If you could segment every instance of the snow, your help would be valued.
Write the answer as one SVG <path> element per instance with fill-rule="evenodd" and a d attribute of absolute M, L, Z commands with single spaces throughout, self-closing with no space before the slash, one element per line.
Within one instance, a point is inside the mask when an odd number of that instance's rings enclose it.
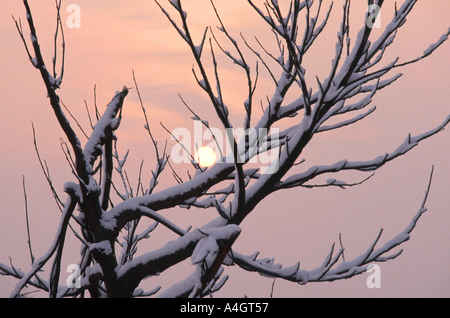
<path fill-rule="evenodd" d="M 341 71 L 336 75 L 334 79 L 335 83 L 340 83 L 349 70 L 352 63 L 355 58 L 356 60 L 357 50 L 353 48 L 352 52 L 348 55 L 341 68 L 340 67 Z M 364 28 L 359 31 L 356 40 L 354 48 L 359 47 L 364 38 Z M 337 57 L 339 52 L 342 48 L 340 44 L 337 44 L 336 47 Z M 340 36 L 342 36 L 341 33 Z"/>
<path fill-rule="evenodd" d="M 215 260 L 215 255 L 216 255 L 219 249 L 219 247 L 216 240 L 212 237 L 208 236 L 209 237 L 202 238 L 198 243 L 195 248 L 191 258 L 192 260 L 192 264 L 199 264 L 205 262 L 210 263 Z"/>
<path fill-rule="evenodd" d="M 34 261 L 32 265 L 32 269 L 18 281 L 13 291 L 11 292 L 10 297 L 15 297 L 19 296 L 20 292 L 31 278 L 43 267 L 53 254 L 57 247 L 59 243 L 61 234 L 65 229 L 67 225 L 64 220 L 65 220 L 67 215 L 72 212 L 69 210 L 72 200 L 71 196 L 66 200 L 65 206 L 55 237 L 50 247 L 44 255 Z"/>
<path fill-rule="evenodd" d="M 108 105 L 103 115 L 96 124 L 92 133 L 90 137 L 85 146 L 84 153 L 89 167 L 86 167 L 88 171 L 89 171 L 97 156 L 101 153 L 102 149 L 101 146 L 104 141 L 105 136 L 105 132 L 109 129 L 115 128 L 117 124 L 115 117 L 123 104 L 123 100 L 128 93 L 128 90 L 125 86 L 121 92 L 117 92 L 113 99 Z"/>
<path fill-rule="evenodd" d="M 200 57 L 203 49 L 203 41 L 200 45 L 196 46 L 195 47 L 195 51 L 197 56 Z"/>
<path fill-rule="evenodd" d="M 115 217 L 110 213 L 102 213 L 102 217 L 100 219 L 100 224 L 104 230 L 114 231 L 116 229 L 117 225 L 117 221 Z"/>
<path fill-rule="evenodd" d="M 423 55 L 425 56 L 429 55 L 439 46 L 445 41 L 446 41 L 448 36 L 448 31 L 447 33 L 442 35 L 438 41 L 432 44 L 424 51 Z"/>
<path fill-rule="evenodd" d="M 190 275 L 185 279 L 175 284 L 157 296 L 159 298 L 172 298 L 176 297 L 180 294 L 181 294 L 185 291 L 190 291 L 198 282 L 198 275 L 195 271 L 194 273 Z"/>
<path fill-rule="evenodd" d="M 241 228 L 238 225 L 230 224 L 229 225 L 221 227 L 216 228 L 212 228 L 202 229 L 202 232 L 210 237 L 214 237 L 217 240 L 227 240 L 234 236 L 235 236 L 241 232 Z"/>
<path fill-rule="evenodd" d="M 158 249 L 135 258 L 120 268 L 117 273 L 119 278 L 123 276 L 128 272 L 133 270 L 133 268 L 145 266 L 161 259 L 168 255 L 174 255 L 183 250 L 193 242 L 199 241 L 204 235 L 198 230 L 194 230 L 185 234 L 185 235 L 167 243 L 162 247 Z"/>
<path fill-rule="evenodd" d="M 141 288 L 137 288 L 133 293 L 133 297 L 147 297 L 153 295 L 158 292 L 161 288 L 160 286 L 156 287 L 151 290 L 147 291 L 145 291 Z"/>
<path fill-rule="evenodd" d="M 320 126 L 317 130 L 317 132 L 327 131 L 328 130 L 337 129 L 354 123 L 366 117 L 375 111 L 376 107 L 374 106 L 366 112 L 358 115 L 350 119 L 334 124 L 330 125 Z M 365 108 L 365 105 L 361 106 Z M 340 113 L 342 112 L 337 112 Z"/>
<path fill-rule="evenodd" d="M 97 183 L 97 182 L 93 176 L 89 176 L 89 180 L 87 185 L 85 184 L 86 191 L 89 193 L 99 193 L 101 192 L 101 188 Z"/>
<path fill-rule="evenodd" d="M 129 153 L 128 149 L 124 156 L 122 160 L 119 160 L 119 167 L 116 168 L 119 173 L 122 171 L 122 167 L 123 167 L 126 161 L 129 154 Z"/>
<path fill-rule="evenodd" d="M 206 88 L 206 84 L 204 80 L 204 79 L 202 79 L 198 82 L 201 87 L 205 90 L 208 88 Z"/>
<path fill-rule="evenodd" d="M 170 0 L 170 2 L 176 9 L 180 11 L 181 9 L 180 5 L 179 0 Z"/>
<path fill-rule="evenodd" d="M 335 178 L 330 178 L 326 180 L 327 185 L 338 185 L 338 186 L 342 185 L 346 185 L 346 183 L 342 181 L 334 179 Z"/>
<path fill-rule="evenodd" d="M 72 182 L 66 182 L 64 185 L 64 192 L 65 192 L 71 195 L 75 195 L 81 203 L 83 202 L 82 199 L 83 198 L 80 186 L 79 185 L 79 184 Z"/>
<path fill-rule="evenodd" d="M 282 95 L 281 95 L 283 90 L 288 86 L 289 86 L 290 80 L 290 76 L 288 73 L 284 72 L 283 73 L 280 79 L 278 80 L 276 89 L 270 101 L 270 107 L 272 107 L 272 110 L 276 107 L 280 106 L 284 99 Z"/>
<path fill-rule="evenodd" d="M 112 254 L 112 249 L 111 244 L 109 241 L 105 240 L 97 243 L 91 243 L 89 246 L 90 250 L 97 253 L 100 253 L 104 255 L 108 255 Z"/>
<path fill-rule="evenodd" d="M 127 201 L 118 204 L 107 213 L 121 213 L 126 208 L 125 205 L 134 204 L 145 206 L 151 206 L 159 202 L 166 201 L 168 202 L 181 195 L 184 195 L 189 192 L 197 192 L 206 183 L 212 178 L 223 173 L 228 169 L 231 171 L 234 167 L 234 164 L 222 163 L 224 164 L 215 165 L 206 171 L 199 175 L 194 179 L 185 182 L 149 195 L 142 196 L 128 199 Z"/>
<path fill-rule="evenodd" d="M 33 66 L 38 67 L 38 64 L 36 56 L 35 58 L 34 56 L 31 60 L 31 61 L 33 65 Z"/>
<path fill-rule="evenodd" d="M 199 264 L 206 261 L 207 264 L 211 264 L 214 260 L 219 248 L 217 241 L 222 240 L 228 240 L 236 236 L 240 233 L 241 229 L 239 226 L 232 224 L 226 226 L 218 228 L 209 228 L 200 231 L 207 236 L 200 240 L 196 246 L 192 255 L 192 264 Z"/>
<path fill-rule="evenodd" d="M 51 75 L 50 74 L 49 72 L 48 75 L 48 79 L 52 87 L 58 87 L 60 86 L 62 81 L 61 77 L 56 78 Z"/>

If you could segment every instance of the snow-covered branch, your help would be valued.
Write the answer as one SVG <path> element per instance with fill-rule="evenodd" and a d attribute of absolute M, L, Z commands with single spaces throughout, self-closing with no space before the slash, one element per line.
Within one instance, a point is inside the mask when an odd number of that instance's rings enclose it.
<path fill-rule="evenodd" d="M 11 293 L 11 297 L 19 297 L 21 291 L 24 287 L 30 280 L 47 262 L 51 258 L 58 248 L 62 248 L 64 245 L 65 236 L 68 224 L 69 221 L 76 206 L 77 201 L 72 199 L 70 196 L 65 204 L 65 208 L 54 240 L 51 246 L 46 253 L 34 262 L 30 271 L 20 279 L 15 288 Z"/>
<path fill-rule="evenodd" d="M 257 259 L 258 253 L 250 256 L 244 255 L 233 250 L 231 254 L 234 261 L 245 270 L 257 272 L 264 276 L 283 279 L 304 284 L 314 282 L 335 281 L 333 280 L 346 279 L 367 271 L 371 264 L 378 262 L 384 262 L 398 257 L 402 253 L 402 249 L 393 253 L 393 249 L 402 244 L 410 239 L 410 235 L 417 223 L 419 219 L 427 210 L 425 206 L 431 186 L 433 171 L 432 169 L 430 176 L 429 182 L 421 205 L 418 211 L 414 216 L 411 222 L 406 226 L 404 230 L 377 249 L 376 246 L 380 239 L 383 231 L 382 228 L 376 238 L 365 252 L 349 261 L 344 261 L 338 264 L 339 260 L 343 254 L 344 248 L 340 248 L 337 253 L 333 255 L 334 251 L 334 243 L 330 252 L 326 257 L 324 262 L 318 267 L 312 270 L 300 269 L 300 262 L 288 267 L 283 267 L 282 264 L 276 264 L 273 259 L 266 258 L 262 259 Z"/>
<path fill-rule="evenodd" d="M 116 93 L 112 100 L 108 105 L 104 113 L 99 120 L 95 125 L 93 131 L 86 144 L 84 148 L 84 155 L 86 158 L 88 166 L 85 168 L 90 172 L 92 172 L 92 166 L 97 157 L 102 153 L 102 148 L 107 134 L 111 134 L 115 129 L 117 129 L 120 123 L 120 118 L 117 117 L 122 108 L 124 99 L 127 95 L 129 91 L 125 86 L 121 92 L 116 92 Z"/>
<path fill-rule="evenodd" d="M 379 168 L 388 162 L 408 152 L 418 145 L 419 142 L 434 135 L 443 129 L 450 121 L 450 114 L 443 123 L 429 131 L 416 136 L 408 135 L 404 142 L 397 147 L 394 151 L 367 161 L 351 161 L 343 160 L 330 165 L 313 166 L 304 172 L 287 177 L 287 178 L 279 183 L 274 189 L 278 190 L 285 188 L 289 188 L 303 185 L 307 181 L 311 180 L 317 176 L 327 173 L 333 173 L 346 170 L 373 171 Z"/>

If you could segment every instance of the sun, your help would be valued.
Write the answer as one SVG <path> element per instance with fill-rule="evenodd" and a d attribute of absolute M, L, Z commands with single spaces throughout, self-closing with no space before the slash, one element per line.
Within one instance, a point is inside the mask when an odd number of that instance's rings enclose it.
<path fill-rule="evenodd" d="M 202 168 L 206 167 L 210 167 L 215 164 L 217 157 L 216 159 L 216 154 L 214 150 L 210 147 L 206 146 L 199 148 L 195 156 L 195 159 Z"/>

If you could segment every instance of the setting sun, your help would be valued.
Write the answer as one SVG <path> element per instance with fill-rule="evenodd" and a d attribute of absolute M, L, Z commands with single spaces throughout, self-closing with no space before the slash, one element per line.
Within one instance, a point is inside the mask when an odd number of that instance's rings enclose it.
<path fill-rule="evenodd" d="M 200 148 L 199 148 L 195 156 L 195 160 L 198 162 L 201 167 L 209 167 L 215 164 L 216 160 L 216 156 L 215 152 L 211 147 L 205 146 Z"/>

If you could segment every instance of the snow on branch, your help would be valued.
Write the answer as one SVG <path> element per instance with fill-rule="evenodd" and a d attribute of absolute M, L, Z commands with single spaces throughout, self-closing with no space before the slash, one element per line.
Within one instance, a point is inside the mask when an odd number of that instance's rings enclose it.
<path fill-rule="evenodd" d="M 193 264 L 208 263 L 207 267 L 210 267 L 215 259 L 216 254 L 218 253 L 219 249 L 218 241 L 228 241 L 231 237 L 236 236 L 240 233 L 241 229 L 236 225 L 231 224 L 220 228 L 208 228 L 200 231 L 206 236 L 200 240 L 193 252 L 191 257 Z"/>
<path fill-rule="evenodd" d="M 118 279 L 126 281 L 133 279 L 137 285 L 143 278 L 144 278 L 150 275 L 155 275 L 162 272 L 166 269 L 190 257 L 198 241 L 204 237 L 204 234 L 198 229 L 187 233 L 181 237 L 169 242 L 159 249 L 146 253 L 131 260 L 119 269 L 117 272 Z"/>
<path fill-rule="evenodd" d="M 432 169 L 423 201 L 420 208 L 406 228 L 379 248 L 375 248 L 381 237 L 383 230 L 381 229 L 379 233 L 368 249 L 364 253 L 350 261 L 344 261 L 335 267 L 343 253 L 344 249 L 342 246 L 334 256 L 334 244 L 322 265 L 312 270 L 308 270 L 300 269 L 300 262 L 288 267 L 284 267 L 280 264 L 274 263 L 273 259 L 257 259 L 257 254 L 249 257 L 233 250 L 231 255 L 236 264 L 245 270 L 257 272 L 264 276 L 283 279 L 304 284 L 311 282 L 316 282 L 331 281 L 348 278 L 367 271 L 370 265 L 376 262 L 383 262 L 398 257 L 402 252 L 402 250 L 386 255 L 396 247 L 402 244 L 410 239 L 410 235 L 420 217 L 426 212 L 425 206 L 431 186 L 433 171 Z"/>
<path fill-rule="evenodd" d="M 102 148 L 106 135 L 117 129 L 120 122 L 120 118 L 116 118 L 122 108 L 124 99 L 127 95 L 129 91 L 128 88 L 124 87 L 121 92 L 116 92 L 116 93 L 112 100 L 108 105 L 103 115 L 95 125 L 92 133 L 84 148 L 84 154 L 87 160 L 87 162 L 90 166 L 85 168 L 89 171 L 92 171 L 92 166 L 97 157 L 102 153 Z"/>
<path fill-rule="evenodd" d="M 450 122 L 450 114 L 444 122 L 435 128 L 429 131 L 416 136 L 408 135 L 404 142 L 397 147 L 397 149 L 390 153 L 380 156 L 368 161 L 351 161 L 343 160 L 330 165 L 313 166 L 304 172 L 287 177 L 287 178 L 274 188 L 277 190 L 299 186 L 319 175 L 332 172 L 334 173 L 345 170 L 374 171 L 382 166 L 386 163 L 406 153 L 418 145 L 419 142 L 435 134 L 444 129 L 444 127 Z"/>
<path fill-rule="evenodd" d="M 14 266 L 11 261 L 11 266 L 9 266 L 0 262 L 0 275 L 10 276 L 19 279 L 23 279 L 26 275 L 24 272 Z M 49 290 L 49 286 L 48 282 L 47 282 L 38 277 L 36 273 L 36 277 L 33 279 L 29 278 L 27 282 L 28 285 L 47 291 Z"/>
<path fill-rule="evenodd" d="M 64 241 L 65 235 L 70 218 L 75 208 L 77 202 L 70 197 L 65 204 L 65 208 L 54 240 L 47 252 L 33 263 L 32 268 L 27 274 L 22 277 L 16 285 L 10 296 L 13 297 L 19 297 L 21 291 L 31 278 L 36 275 L 39 270 L 44 266 L 57 250 L 60 245 L 64 245 Z"/>
<path fill-rule="evenodd" d="M 340 122 L 335 124 L 322 126 L 317 129 L 317 132 L 322 132 L 340 128 L 346 126 L 350 125 L 354 123 L 363 119 L 368 116 L 373 112 L 374 112 L 376 108 L 375 106 L 370 109 L 364 113 L 358 115 L 353 118 Z"/>
<path fill-rule="evenodd" d="M 121 205 L 121 209 L 114 209 L 108 212 L 102 213 L 102 217 L 100 221 L 104 228 L 114 232 L 118 233 L 126 223 L 143 216 L 150 218 L 160 223 L 172 231 L 181 236 L 185 234 L 185 231 L 177 226 L 167 219 L 153 210 L 145 206 L 140 205 L 135 202 L 131 200 L 127 200 Z M 123 218 L 126 216 L 126 219 Z"/>
<path fill-rule="evenodd" d="M 157 296 L 165 298 L 182 297 L 193 297 L 204 296 L 220 289 L 229 277 L 225 276 L 221 281 L 218 281 L 223 272 L 223 268 L 218 269 L 217 272 L 213 271 L 213 277 L 209 278 L 208 275 L 216 262 L 220 254 L 222 242 L 233 240 L 239 235 L 241 228 L 235 225 L 230 224 L 219 228 L 207 228 L 198 230 L 204 235 L 197 243 L 191 257 L 192 264 L 196 266 L 194 272 L 185 279 L 175 284 Z M 219 264 L 223 262 L 221 260 Z"/>
<path fill-rule="evenodd" d="M 121 225 L 130 220 L 133 216 L 127 212 L 130 206 L 134 208 L 139 205 L 147 207 L 155 211 L 185 204 L 187 200 L 209 189 L 213 186 L 228 178 L 228 177 L 234 170 L 234 164 L 230 163 L 222 163 L 222 164 L 214 166 L 202 173 L 197 175 L 192 179 L 157 192 L 128 199 L 124 202 L 118 204 L 109 210 L 108 214 L 114 215 Z"/>

